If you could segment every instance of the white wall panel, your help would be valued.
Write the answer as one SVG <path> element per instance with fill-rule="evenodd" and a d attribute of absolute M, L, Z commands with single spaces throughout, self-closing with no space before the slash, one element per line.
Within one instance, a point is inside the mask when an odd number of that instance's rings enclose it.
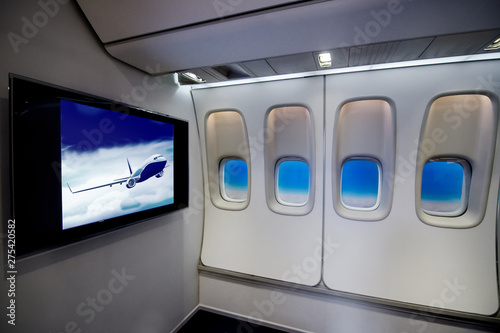
<path fill-rule="evenodd" d="M 490 98 L 478 90 L 476 94 L 472 91 L 466 94 L 458 94 L 439 97 L 429 105 L 425 120 L 422 125 L 416 171 L 416 204 L 417 214 L 422 221 L 431 225 L 452 228 L 467 228 L 474 227 L 482 221 L 487 200 L 498 124 L 498 111 Z M 465 173 L 462 189 L 462 202 L 468 207 L 461 206 L 462 211 L 466 207 L 464 212 L 452 217 L 443 212 L 426 213 L 424 209 L 425 200 L 421 200 L 424 187 L 422 185 L 424 165 L 430 160 L 443 160 L 460 158 L 467 169 L 473 169 Z M 435 201 L 431 206 L 442 205 L 439 201 Z M 495 102 L 495 96 L 491 96 Z"/>
<path fill-rule="evenodd" d="M 275 107 L 267 114 L 266 127 L 265 167 L 266 187 L 266 197 L 269 208 L 277 213 L 288 215 L 306 215 L 312 210 L 315 200 L 316 152 L 312 117 L 308 109 L 301 106 Z M 307 165 L 307 176 L 298 174 L 297 169 L 289 171 L 285 176 L 279 176 L 278 167 L 294 161 Z M 290 182 L 290 178 L 298 179 L 307 178 L 309 179 L 297 189 L 297 184 L 285 184 Z M 289 187 L 294 188 L 291 192 Z"/>
<path fill-rule="evenodd" d="M 325 126 L 326 130 L 325 181 L 325 238 L 339 245 L 332 253 L 325 253 L 323 281 L 330 289 L 452 310 L 490 315 L 497 311 L 498 301 L 496 254 L 496 216 L 500 170 L 500 159 L 497 142 L 492 175 L 484 217 L 478 226 L 466 229 L 441 228 L 425 224 L 417 217 L 415 205 L 417 156 L 420 133 L 428 103 L 439 95 L 464 92 L 487 91 L 498 97 L 499 92 L 500 64 L 497 60 L 480 62 L 396 69 L 327 76 L 326 81 L 326 103 Z M 334 200 L 332 155 L 336 143 L 334 130 L 338 107 L 346 101 L 369 96 L 387 97 L 393 100 L 397 116 L 397 137 L 393 203 L 388 216 L 375 223 L 343 218 L 337 214 L 333 206 Z M 464 117 L 460 119 L 465 123 L 476 117 Z M 460 116 L 459 111 L 453 110 L 455 116 Z M 443 124 L 452 126 L 456 123 Z"/>
<path fill-rule="evenodd" d="M 388 214 L 392 205 L 393 182 L 395 156 L 396 136 L 396 114 L 394 106 L 384 99 L 363 99 L 347 102 L 339 107 L 335 127 L 335 137 L 333 145 L 333 168 L 331 173 L 335 174 L 332 180 L 334 204 L 336 210 L 339 215 L 349 219 L 375 221 L 385 218 Z M 342 167 L 344 162 L 352 158 L 373 159 L 379 164 L 380 170 L 378 195 L 380 203 L 371 210 L 350 209 L 344 206 L 341 199 Z M 361 181 L 358 176 L 356 182 Z"/>
<path fill-rule="evenodd" d="M 234 280 L 230 280 L 202 274 L 200 278 L 200 304 L 238 314 L 249 318 L 249 323 L 271 322 L 291 327 L 313 333 L 408 333 L 448 333 L 499 332 L 494 328 L 488 328 L 464 324 L 432 317 L 425 317 L 427 309 L 415 314 L 375 307 L 363 302 L 334 297 L 327 295 L 314 295 L 291 288 L 256 285 Z M 241 332 L 252 332 L 252 327 L 247 323 L 241 322 Z"/>
<path fill-rule="evenodd" d="M 190 207 L 152 220 L 17 261 L 16 296 L 16 326 L 8 324 L 6 313 L 9 285 L 3 268 L 0 286 L 0 304 L 3 309 L 0 324 L 0 333 L 31 332 L 170 332 L 198 303 L 198 264 L 202 233 L 202 216 L 197 213 L 193 189 L 202 187 L 200 150 L 197 138 L 196 121 L 188 87 L 178 87 L 172 77 L 153 78 L 110 58 L 99 44 L 74 1 L 0 1 L 0 32 L 3 37 L 0 41 L 0 177 L 0 213 L 2 225 L 10 219 L 9 130 L 8 72 L 14 73 L 167 114 L 189 121 Z M 93 311 L 86 301 L 109 293 L 110 281 L 125 272 L 129 279 L 120 292 L 113 294 L 101 311 Z M 7 234 L 5 228 L 0 238 L 0 257 L 7 258 Z M 14 34 L 24 42 L 12 44 L 7 36 Z M 27 38 L 24 33 L 31 24 L 33 28 Z M 44 223 L 45 216 L 40 216 L 40 223 Z M 33 168 L 35 174 L 37 167 L 34 161 Z M 19 236 L 17 242 L 24 242 Z"/>
<path fill-rule="evenodd" d="M 298 283 L 311 286 L 319 283 L 321 275 L 321 263 L 322 219 L 323 209 L 321 200 L 323 193 L 323 77 L 312 78 L 215 88 L 199 89 L 192 92 L 195 104 L 201 140 L 206 137 L 204 126 L 207 115 L 213 110 L 236 110 L 243 115 L 248 133 L 251 170 L 251 195 L 248 207 L 240 212 L 220 209 L 213 205 L 207 194 L 205 198 L 205 223 L 203 245 L 201 257 L 203 265 L 280 280 Z M 286 209 L 276 213 L 269 209 L 266 199 L 266 188 L 275 184 L 266 182 L 265 171 L 265 157 L 266 143 L 272 133 L 266 133 L 265 127 L 267 114 L 273 108 L 282 106 L 303 106 L 309 109 L 315 144 L 315 163 L 311 164 L 316 180 L 314 197 L 316 200 L 310 212 L 301 216 L 287 214 Z M 205 177 L 205 190 L 208 186 L 209 177 Z M 203 151 L 206 175 L 206 151 Z M 202 142 L 201 147 L 206 150 L 206 143 Z"/>
<path fill-rule="evenodd" d="M 234 159 L 239 159 L 245 162 L 247 166 L 247 178 L 251 180 L 251 171 L 247 132 L 244 120 L 241 114 L 235 111 L 218 111 L 207 115 L 205 125 L 205 142 L 207 166 L 207 174 L 211 200 L 213 205 L 221 209 L 238 210 L 244 209 L 248 206 L 250 195 L 250 188 L 246 186 L 246 197 L 242 200 L 235 201 L 233 200 L 225 200 L 224 195 L 225 191 L 221 187 L 224 180 L 220 170 L 222 162 L 225 158 Z"/>

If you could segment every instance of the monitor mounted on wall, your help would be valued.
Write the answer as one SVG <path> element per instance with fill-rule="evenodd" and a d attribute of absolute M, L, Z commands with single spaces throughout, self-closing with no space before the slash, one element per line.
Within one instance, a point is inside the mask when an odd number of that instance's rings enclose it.
<path fill-rule="evenodd" d="M 9 78 L 10 83 L 11 133 L 11 173 L 12 215 L 16 225 L 16 256 L 24 256 L 77 241 L 187 207 L 188 199 L 188 123 L 182 120 L 87 94 L 11 74 Z"/>

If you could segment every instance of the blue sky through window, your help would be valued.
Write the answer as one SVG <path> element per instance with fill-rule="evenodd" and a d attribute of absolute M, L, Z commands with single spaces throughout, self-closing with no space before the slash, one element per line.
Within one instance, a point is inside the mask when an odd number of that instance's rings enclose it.
<path fill-rule="evenodd" d="M 457 216 L 463 212 L 458 212 L 462 206 L 462 199 L 464 180 L 464 168 L 461 163 L 446 161 L 432 161 L 426 163 L 423 169 L 421 193 L 421 205 L 423 209 L 429 213 L 447 213 L 456 212 Z"/>
<path fill-rule="evenodd" d="M 247 163 L 243 160 L 239 160 L 233 159 L 231 160 L 225 160 L 222 165 L 223 179 L 223 194 L 224 200 L 241 202 L 247 200 L 248 184 L 248 170 Z"/>
<path fill-rule="evenodd" d="M 285 160 L 280 162 L 277 169 L 277 198 L 279 202 L 285 205 L 304 205 L 307 203 L 309 196 L 309 167 L 306 162 L 299 160 Z"/>
<path fill-rule="evenodd" d="M 380 172 L 378 164 L 374 161 L 370 160 L 356 159 L 347 161 L 342 165 L 341 186 L 341 194 L 342 202 L 347 208 L 354 209 L 375 209 L 378 203 L 380 180 Z"/>

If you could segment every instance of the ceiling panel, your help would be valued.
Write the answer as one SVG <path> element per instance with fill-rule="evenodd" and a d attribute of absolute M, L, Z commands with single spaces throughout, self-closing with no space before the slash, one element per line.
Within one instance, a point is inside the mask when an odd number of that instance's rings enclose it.
<path fill-rule="evenodd" d="M 419 58 L 424 59 L 451 56 L 455 56 L 469 54 L 473 54 L 483 47 L 491 40 L 500 34 L 500 30 L 494 30 L 490 31 L 485 31 L 453 35 L 443 36 L 438 36 Z"/>
<path fill-rule="evenodd" d="M 391 58 L 391 62 L 408 61 L 418 59 L 419 57 L 426 49 L 432 42 L 436 38 L 432 37 L 428 37 L 426 38 L 422 38 L 410 40 L 401 41 L 398 46 Z"/>
<path fill-rule="evenodd" d="M 351 0 L 317 1 L 312 0 L 296 6 L 288 6 L 270 11 L 259 12 L 230 19 L 223 19 L 179 29 L 146 35 L 129 40 L 104 44 L 106 50 L 113 56 L 150 74 L 157 75 L 194 68 L 220 67 L 230 64 L 243 64 L 243 70 L 247 69 L 250 76 L 257 76 L 292 73 L 319 69 L 315 55 L 322 50 L 336 50 L 331 68 L 412 60 L 421 58 L 438 57 L 477 52 L 482 46 L 495 37 L 500 29 L 498 14 L 500 10 L 500 1 L 488 0 L 469 1 L 465 0 L 422 0 L 418 1 L 402 0 L 395 2 L 384 0 Z"/>
<path fill-rule="evenodd" d="M 268 76 L 277 74 L 276 72 L 269 64 L 266 60 L 257 60 L 255 61 L 251 61 L 245 62 L 241 64 L 249 72 L 254 76 L 259 77 L 264 76 Z"/>
<path fill-rule="evenodd" d="M 399 46 L 399 42 L 390 42 L 388 43 L 384 43 L 355 47 L 350 48 L 349 66 L 358 66 L 372 64 L 384 63 L 389 62 Z"/>
<path fill-rule="evenodd" d="M 298 2 L 304 2 L 304 0 L 254 0 L 250 1 L 240 0 L 159 0 L 105 0 L 77 0 L 78 3 L 99 37 L 104 44 L 115 41 L 158 32 L 214 20 L 218 20 L 240 14 Z"/>
<path fill-rule="evenodd" d="M 302 72 L 312 71 L 317 69 L 315 61 L 312 53 L 303 53 L 289 56 L 279 57 L 267 59 L 267 61 L 277 74 L 286 74 Z"/>

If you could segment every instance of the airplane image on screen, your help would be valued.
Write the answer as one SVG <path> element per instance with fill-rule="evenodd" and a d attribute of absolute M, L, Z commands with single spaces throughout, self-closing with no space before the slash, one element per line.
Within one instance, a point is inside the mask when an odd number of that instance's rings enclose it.
<path fill-rule="evenodd" d="M 130 189 L 134 187 L 138 183 L 143 182 L 150 178 L 154 176 L 158 178 L 162 177 L 164 174 L 164 168 L 169 166 L 167 164 L 167 160 L 162 154 L 156 154 L 151 156 L 145 160 L 140 168 L 133 172 L 128 159 L 127 160 L 128 165 L 130 173 L 129 177 L 120 178 L 108 183 L 84 189 L 75 191 L 73 191 L 68 183 L 67 184 L 70 191 L 74 194 L 95 189 L 103 187 L 112 186 L 116 184 L 122 185 L 120 184 L 126 183 L 126 187 Z"/>

